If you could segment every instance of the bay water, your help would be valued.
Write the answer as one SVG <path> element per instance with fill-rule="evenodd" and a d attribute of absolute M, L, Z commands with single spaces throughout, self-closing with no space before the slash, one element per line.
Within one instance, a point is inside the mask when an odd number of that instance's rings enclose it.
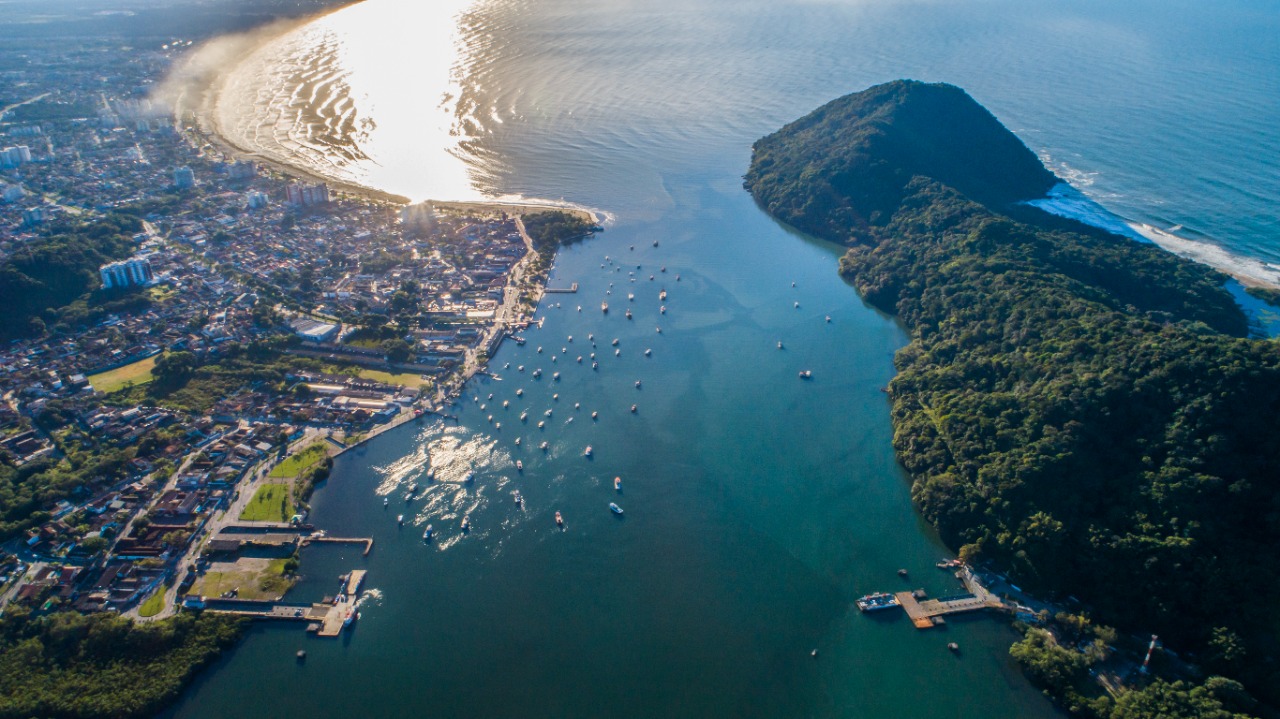
<path fill-rule="evenodd" d="M 357 625 L 337 642 L 308 639 L 297 626 L 256 625 L 235 652 L 199 679 L 171 714 L 177 717 L 731 716 L 924 717 L 1050 716 L 1056 712 L 1008 660 L 1013 631 L 990 617 L 954 619 L 946 629 L 917 632 L 901 613 L 859 614 L 852 599 L 871 591 L 925 588 L 934 596 L 956 590 L 955 580 L 932 566 L 947 551 L 913 510 L 906 478 L 894 459 L 885 386 L 906 334 L 890 319 L 865 306 L 835 272 L 841 248 L 793 234 L 770 220 L 740 187 L 753 140 L 833 97 L 901 76 L 963 85 L 1079 189 L 1117 214 L 1257 263 L 1280 263 L 1276 202 L 1280 195 L 1276 10 L 1265 1 L 1222 4 L 866 1 L 844 2 L 497 0 L 422 7 L 395 0 L 366 0 L 265 45 L 228 78 L 218 121 L 232 140 L 314 172 L 419 199 L 536 198 L 593 207 L 609 217 L 604 233 L 559 253 L 550 285 L 580 284 L 578 294 L 547 295 L 523 346 L 505 342 L 490 366 L 499 378 L 477 378 L 449 411 L 458 418 L 402 426 L 341 457 L 315 499 L 311 520 L 335 535 L 375 537 L 370 557 L 343 546 L 308 549 L 292 601 L 320 600 L 353 567 L 370 571 Z M 402 494 L 415 481 L 426 491 L 406 507 Z"/>

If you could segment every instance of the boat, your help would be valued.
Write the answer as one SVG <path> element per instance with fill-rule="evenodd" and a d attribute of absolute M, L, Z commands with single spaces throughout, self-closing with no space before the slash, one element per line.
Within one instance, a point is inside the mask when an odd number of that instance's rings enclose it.
<path fill-rule="evenodd" d="M 593 420 L 598 419 L 598 413 L 597 411 L 593 411 L 591 415 L 591 416 Z"/>
<path fill-rule="evenodd" d="M 404 501 L 407 503 L 411 501 L 415 497 L 414 492 L 410 491 L 405 494 Z"/>
<path fill-rule="evenodd" d="M 637 380 L 635 383 L 635 387 L 638 389 L 642 388 L 641 387 L 641 381 Z"/>
<path fill-rule="evenodd" d="M 388 506 L 389 504 L 389 498 L 384 497 L 384 508 Z"/>
<path fill-rule="evenodd" d="M 630 409 L 631 413 L 636 413 L 637 411 L 637 405 L 633 404 Z"/>
<path fill-rule="evenodd" d="M 799 377 L 802 379 L 809 379 L 813 376 L 811 370 L 801 370 L 799 373 Z"/>
<path fill-rule="evenodd" d="M 469 516 L 464 515 L 460 523 L 460 527 L 463 532 L 469 532 L 470 526 Z"/>
<path fill-rule="evenodd" d="M 667 292 L 664 288 L 664 290 L 660 291 L 659 296 L 660 301 L 665 301 L 667 297 Z"/>
<path fill-rule="evenodd" d="M 628 301 L 634 301 L 635 295 L 632 293 L 628 293 Z"/>
<path fill-rule="evenodd" d="M 404 521 L 404 515 L 400 513 L 397 517 L 397 521 L 398 525 L 403 525 Z"/>
<path fill-rule="evenodd" d="M 828 323 L 832 322 L 831 321 L 831 316 L 827 315 L 824 320 Z"/>
<path fill-rule="evenodd" d="M 526 421 L 528 416 L 528 412 L 524 410 L 519 417 L 520 421 Z"/>
<path fill-rule="evenodd" d="M 622 482 L 620 477 L 615 477 L 614 484 L 615 491 L 621 492 L 622 486 Z"/>
<path fill-rule="evenodd" d="M 550 444 L 546 441 L 544 441 L 540 444 L 539 448 L 545 452 L 548 448 Z"/>
<path fill-rule="evenodd" d="M 576 357 L 576 362 L 580 364 L 583 362 L 583 357 L 580 355 Z"/>
<path fill-rule="evenodd" d="M 777 343 L 777 348 L 780 350 L 784 349 L 783 343 L 779 340 Z"/>
<path fill-rule="evenodd" d="M 487 400 L 490 401 L 494 398 L 494 394 L 493 393 L 489 393 L 487 397 Z"/>
<path fill-rule="evenodd" d="M 469 483 L 473 482 L 476 474 L 472 471 L 468 471 L 464 477 L 464 482 Z"/>
<path fill-rule="evenodd" d="M 856 600 L 856 604 L 860 611 L 866 612 L 882 610 L 900 606 L 898 601 L 894 595 L 890 593 L 875 593 L 862 596 Z"/>
<path fill-rule="evenodd" d="M 564 521 L 562 516 L 560 512 L 556 510 L 555 515 L 555 522 L 557 526 L 563 528 L 564 526 Z"/>
<path fill-rule="evenodd" d="M 660 314 L 665 314 L 667 310 L 667 309 L 664 304 L 660 307 Z"/>
<path fill-rule="evenodd" d="M 523 390 L 522 388 L 518 388 L 516 392 L 516 396 L 518 397 L 522 397 L 523 395 Z"/>
<path fill-rule="evenodd" d="M 518 436 L 513 443 L 517 446 L 521 445 L 522 439 Z"/>
<path fill-rule="evenodd" d="M 515 491 L 513 494 L 513 500 L 516 505 L 522 505 L 523 499 L 519 491 Z"/>
<path fill-rule="evenodd" d="M 608 303 L 606 302 L 602 302 L 601 304 L 601 308 L 602 312 L 607 314 L 608 310 Z"/>
<path fill-rule="evenodd" d="M 543 348 L 542 346 L 538 346 L 536 350 L 536 352 L 540 354 L 543 352 Z"/>
<path fill-rule="evenodd" d="M 523 460 L 518 460 L 516 461 L 516 465 L 517 471 L 518 471 L 522 472 L 524 468 L 522 461 Z"/>
<path fill-rule="evenodd" d="M 593 454 L 593 449 L 589 444 L 584 451 L 584 457 L 591 457 Z"/>
<path fill-rule="evenodd" d="M 619 344 L 619 339 L 615 338 L 614 338 L 611 343 L 613 347 L 614 345 L 616 348 Z"/>
<path fill-rule="evenodd" d="M 593 341 L 594 339 L 594 335 L 593 333 L 589 333 L 588 335 L 588 339 L 589 341 Z"/>
<path fill-rule="evenodd" d="M 551 417 L 553 413 L 553 409 L 549 409 L 544 412 L 546 417 Z"/>
<path fill-rule="evenodd" d="M 654 240 L 653 245 L 653 247 L 657 247 L 659 246 L 659 242 L 658 240 Z"/>
<path fill-rule="evenodd" d="M 962 567 L 965 564 L 959 559 L 945 559 L 936 563 L 936 567 L 940 569 L 953 569 Z"/>
<path fill-rule="evenodd" d="M 650 348 L 646 348 L 643 354 L 647 357 L 651 355 L 652 351 Z"/>
<path fill-rule="evenodd" d="M 599 366 L 597 361 L 592 363 L 592 368 L 593 370 L 597 370 Z"/>
<path fill-rule="evenodd" d="M 657 328 L 656 326 L 656 332 L 660 334 L 662 333 L 662 329 L 659 325 Z"/>
<path fill-rule="evenodd" d="M 423 414 L 422 410 L 419 408 L 415 408 L 413 411 L 415 418 L 420 418 Z"/>
<path fill-rule="evenodd" d="M 502 422 L 496 422 L 495 425 L 495 430 L 501 430 L 502 426 Z"/>
<path fill-rule="evenodd" d="M 502 405 L 504 409 L 508 408 L 510 404 L 509 400 L 504 400 Z"/>
<path fill-rule="evenodd" d="M 536 424 L 538 429 L 543 429 L 545 426 L 545 421 L 540 421 Z"/>
<path fill-rule="evenodd" d="M 580 409 L 580 403 L 575 402 L 574 407 L 575 411 L 576 410 Z"/>
<path fill-rule="evenodd" d="M 409 494 L 412 495 L 416 493 L 419 489 L 419 485 L 417 482 L 413 482 L 408 489 Z"/>
<path fill-rule="evenodd" d="M 624 513 L 623 509 L 616 504 L 611 502 L 609 505 L 609 509 L 616 515 L 623 515 Z"/>
<path fill-rule="evenodd" d="M 560 373 L 556 371 L 553 375 L 553 380 L 558 381 L 560 378 Z"/>
<path fill-rule="evenodd" d="M 532 374 L 533 377 L 538 378 L 541 376 L 542 372 L 540 368 L 534 370 Z"/>
<path fill-rule="evenodd" d="M 523 365 L 519 365 L 517 368 L 518 372 L 522 372 L 525 370 L 525 366 Z"/>
<path fill-rule="evenodd" d="M 523 346 L 526 342 L 525 338 L 521 336 L 516 335 L 512 337 L 513 341 L 519 346 Z"/>
<path fill-rule="evenodd" d="M 625 313 L 626 320 L 627 319 L 632 319 L 632 314 L 630 310 L 628 309 Z"/>
<path fill-rule="evenodd" d="M 434 532 L 433 525 L 429 524 L 424 528 L 423 537 L 424 541 L 430 541 L 432 537 Z"/>
<path fill-rule="evenodd" d="M 343 620 L 343 627 L 345 628 L 350 626 L 354 621 L 356 617 L 356 612 L 353 606 L 352 608 L 348 608 Z"/>

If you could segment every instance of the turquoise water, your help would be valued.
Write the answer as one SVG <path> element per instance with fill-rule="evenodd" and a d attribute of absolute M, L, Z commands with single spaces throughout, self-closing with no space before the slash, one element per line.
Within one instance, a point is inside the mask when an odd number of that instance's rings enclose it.
<path fill-rule="evenodd" d="M 905 334 L 889 319 L 866 307 L 835 272 L 839 248 L 790 234 L 759 211 L 740 187 L 752 140 L 837 95 L 902 75 L 963 85 L 1088 194 L 1125 217 L 1165 227 L 1177 224 L 1239 254 L 1277 262 L 1277 14 L 1268 3 L 1197 4 L 1109 3 L 747 2 L 657 0 L 646 2 L 478 2 L 457 17 L 460 53 L 444 105 L 458 110 L 467 140 L 451 152 L 467 166 L 473 190 L 572 201 L 611 213 L 607 231 L 558 255 L 552 285 L 581 284 L 578 295 L 549 296 L 524 347 L 505 343 L 492 366 L 502 378 L 473 381 L 453 411 L 460 419 L 400 428 L 339 459 L 332 479 L 315 496 L 313 520 L 336 535 L 372 535 L 378 543 L 369 559 L 342 547 L 308 550 L 299 602 L 332 593 L 339 573 L 367 566 L 371 591 L 355 629 L 338 641 L 309 640 L 298 627 L 259 627 L 217 670 L 204 674 L 172 714 L 177 717 L 456 716 L 622 716 L 1035 717 L 1055 713 L 1007 660 L 1012 631 L 991 619 L 956 620 L 942 630 L 916 632 L 901 614 L 860 615 L 851 600 L 868 591 L 923 587 L 936 596 L 955 587 L 933 564 L 946 551 L 911 508 L 906 480 L 893 457 L 885 386 Z M 432 161 L 408 135 L 357 148 L 380 162 L 380 188 L 415 196 L 429 186 Z M 405 93 L 414 91 L 413 23 L 382 24 L 388 46 L 405 48 L 393 72 Z M 371 89 L 325 106 L 364 107 L 371 118 L 390 104 Z M 439 479 L 405 511 L 402 487 L 424 477 L 429 466 Z M 367 0 L 364 12 L 397 12 L 394 0 Z M 428 521 L 440 534 L 432 546 L 420 540 Z M 474 525 L 466 537 L 457 528 L 464 512 Z M 624 519 L 608 513 L 611 500 L 627 510 Z M 554 528 L 554 511 L 563 512 L 568 530 Z"/>

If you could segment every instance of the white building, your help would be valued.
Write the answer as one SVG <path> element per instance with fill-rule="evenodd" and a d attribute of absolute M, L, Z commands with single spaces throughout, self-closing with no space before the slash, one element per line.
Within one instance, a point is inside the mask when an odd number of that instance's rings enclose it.
<path fill-rule="evenodd" d="M 174 182 L 174 186 L 178 189 L 186 189 L 194 186 L 194 172 L 188 167 L 180 167 L 175 169 L 173 174 Z"/>
<path fill-rule="evenodd" d="M 31 152 L 28 146 L 24 146 L 8 147 L 0 151 L 0 166 L 7 167 L 17 167 L 32 161 L 32 157 Z"/>
<path fill-rule="evenodd" d="M 103 288 L 107 289 L 145 284 L 153 280 L 153 273 L 149 261 L 145 258 L 132 258 L 130 259 L 111 263 L 100 268 L 100 274 Z"/>
<path fill-rule="evenodd" d="M 327 203 L 330 199 L 329 190 L 326 184 L 307 185 L 295 182 L 288 185 L 286 191 L 287 203 L 299 206 L 309 206 Z"/>

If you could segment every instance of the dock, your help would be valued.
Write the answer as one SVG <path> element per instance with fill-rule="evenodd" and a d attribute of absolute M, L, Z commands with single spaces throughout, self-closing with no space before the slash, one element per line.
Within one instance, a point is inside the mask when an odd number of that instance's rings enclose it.
<path fill-rule="evenodd" d="M 343 594 L 336 600 L 309 604 L 311 605 L 234 599 L 202 599 L 203 611 L 264 620 L 279 620 L 308 622 L 307 631 L 322 637 L 337 637 L 343 632 L 347 615 L 357 611 L 359 593 L 368 571 L 356 568 L 346 575 Z"/>
<path fill-rule="evenodd" d="M 544 294 L 566 294 L 577 293 L 579 289 L 579 284 L 575 282 L 568 288 L 552 288 L 548 287 L 544 289 Z"/>
<path fill-rule="evenodd" d="M 328 543 L 338 543 L 361 544 L 365 545 L 362 555 L 367 557 L 372 549 L 375 541 L 371 538 L 354 538 L 332 537 L 325 536 L 319 537 L 313 536 L 306 539 L 305 543 L 317 542 Z M 363 570 L 356 570 L 361 572 L 363 577 Z"/>
<path fill-rule="evenodd" d="M 990 592 L 978 582 L 970 568 L 965 567 L 955 575 L 963 582 L 968 593 L 960 595 L 935 599 L 918 598 L 915 593 L 908 591 L 898 592 L 893 595 L 917 629 L 927 629 L 946 622 L 941 618 L 947 615 L 976 611 L 986 609 L 1011 609 L 1000 598 Z"/>

